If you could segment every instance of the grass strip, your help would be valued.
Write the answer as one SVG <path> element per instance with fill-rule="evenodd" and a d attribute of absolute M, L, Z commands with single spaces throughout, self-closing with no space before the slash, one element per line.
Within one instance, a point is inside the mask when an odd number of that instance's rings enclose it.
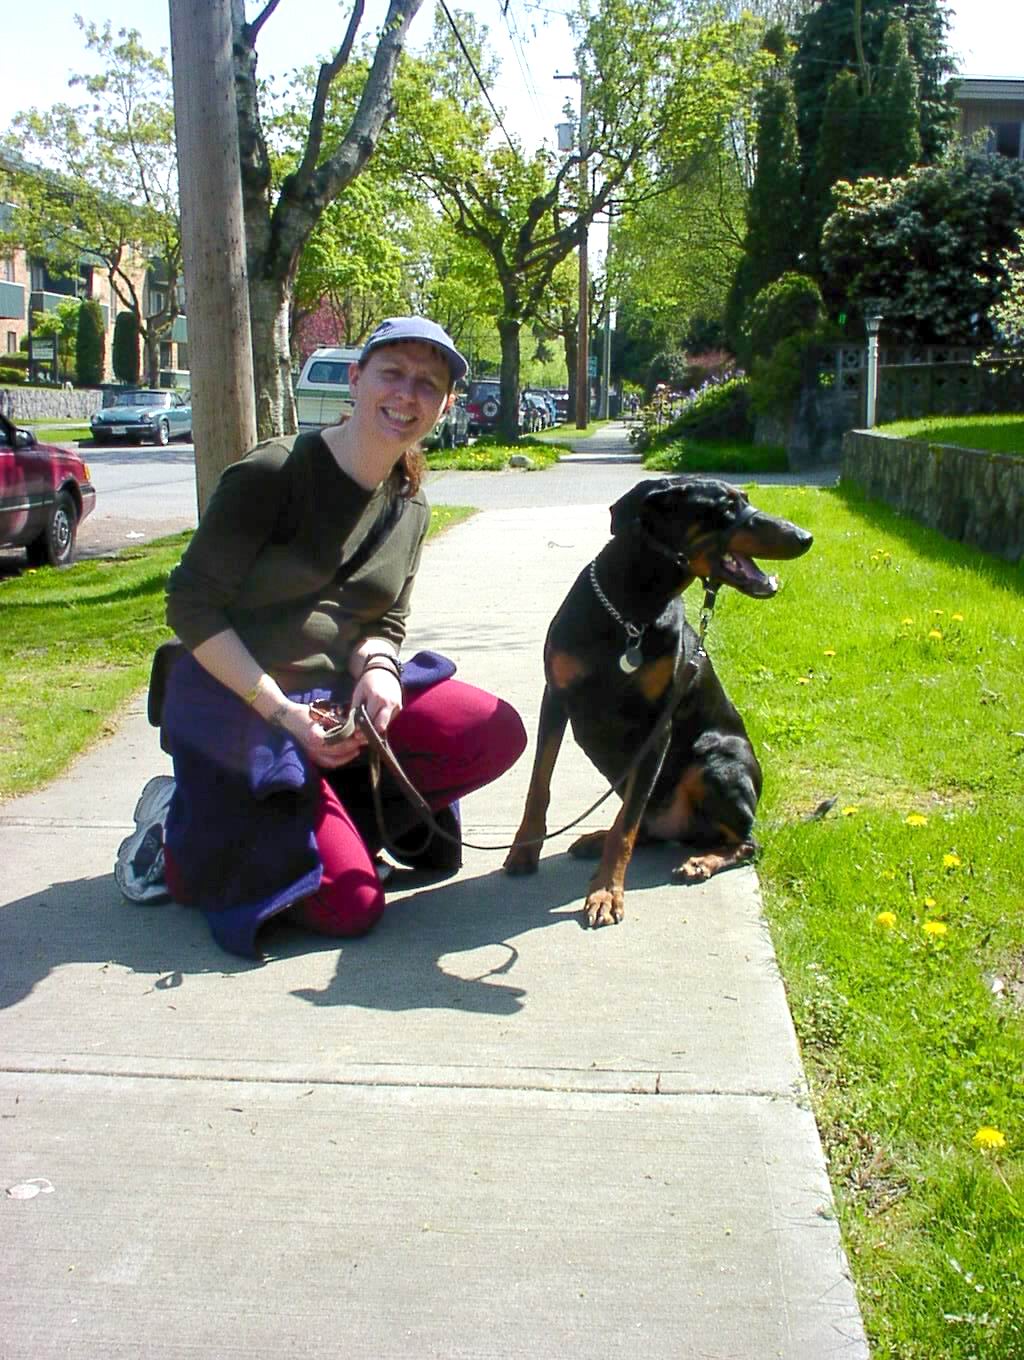
<path fill-rule="evenodd" d="M 1024 415 L 999 414 L 963 417 L 933 416 L 920 419 L 894 422 L 878 427 L 879 433 L 930 443 L 949 444 L 975 449 L 1024 456 Z"/>
<path fill-rule="evenodd" d="M 493 472 L 506 471 L 510 466 L 510 459 L 516 455 L 525 455 L 530 459 L 534 470 L 541 470 L 554 465 L 558 462 L 558 449 L 544 444 L 534 437 L 525 437 L 515 445 L 502 444 L 484 436 L 473 444 L 451 450 L 439 450 L 426 453 L 428 468 L 433 471 L 451 470 Z"/>
<path fill-rule="evenodd" d="M 184 533 L 121 551 L 116 557 L 86 560 L 59 571 L 43 568 L 0 580 L 0 609 L 4 614 L 0 639 L 0 800 L 29 791 L 60 775 L 71 759 L 99 737 L 112 730 L 121 707 L 146 685 L 155 647 L 171 635 L 164 621 L 165 581 L 192 534 Z M 432 508 L 429 539 L 477 512 L 472 507 L 440 506 Z"/>
<path fill-rule="evenodd" d="M 760 474 L 787 472 L 789 468 L 785 449 L 777 446 L 759 446 L 743 441 L 681 438 L 650 452 L 644 458 L 644 466 L 649 469 L 671 473 L 713 473 L 717 472 L 753 476 Z"/>
<path fill-rule="evenodd" d="M 812 529 L 816 545 L 805 559 L 780 566 L 784 587 L 774 601 L 758 602 L 723 591 L 708 648 L 750 731 L 767 777 L 758 830 L 763 849 L 759 867 L 765 905 L 810 1081 L 847 1249 L 876 1360 L 957 1360 L 1024 1355 L 1024 881 L 1022 873 L 1024 751 L 1020 649 L 1024 615 L 1021 569 L 956 544 L 843 487 L 827 490 L 761 487 L 755 503 Z M 828 799 L 836 799 L 827 816 L 808 822 L 807 815 Z"/>

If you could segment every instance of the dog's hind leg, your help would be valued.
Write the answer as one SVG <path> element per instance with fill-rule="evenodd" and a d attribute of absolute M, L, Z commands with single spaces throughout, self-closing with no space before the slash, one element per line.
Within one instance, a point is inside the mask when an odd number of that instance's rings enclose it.
<path fill-rule="evenodd" d="M 541 843 L 546 833 L 546 822 L 552 773 L 560 750 L 568 717 L 565 705 L 550 687 L 546 685 L 542 701 L 538 729 L 537 749 L 523 816 L 512 847 L 504 862 L 504 871 L 511 875 L 522 875 L 536 872 L 540 855 Z"/>
<path fill-rule="evenodd" d="M 600 859 L 603 852 L 605 841 L 611 831 L 603 830 L 584 833 L 568 847 L 568 854 L 575 858 L 587 860 L 592 859 Z"/>
<path fill-rule="evenodd" d="M 716 874 L 750 861 L 756 856 L 758 846 L 753 840 L 747 840 L 733 845 L 724 844 L 691 855 L 673 870 L 673 877 L 683 882 L 690 883 L 703 882 Z"/>

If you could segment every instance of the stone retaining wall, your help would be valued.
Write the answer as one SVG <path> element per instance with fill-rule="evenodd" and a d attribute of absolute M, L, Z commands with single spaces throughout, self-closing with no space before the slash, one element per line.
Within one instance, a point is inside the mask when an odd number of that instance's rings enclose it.
<path fill-rule="evenodd" d="M 935 529 L 951 539 L 975 546 L 1015 563 L 1024 559 L 1024 457 L 921 442 L 859 430 L 849 431 L 843 438 L 841 477 L 863 489 L 866 494 Z"/>
<path fill-rule="evenodd" d="M 70 389 L 11 386 L 0 391 L 0 409 L 17 423 L 54 419 L 59 420 L 69 419 L 87 422 L 90 416 L 102 406 L 103 389 L 77 388 Z"/>

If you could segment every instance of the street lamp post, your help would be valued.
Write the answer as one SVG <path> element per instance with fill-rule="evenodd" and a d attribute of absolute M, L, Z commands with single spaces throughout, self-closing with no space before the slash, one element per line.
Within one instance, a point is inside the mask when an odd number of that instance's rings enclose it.
<path fill-rule="evenodd" d="M 866 382 L 866 428 L 873 428 L 876 420 L 877 392 L 878 388 L 878 339 L 882 317 L 880 305 L 877 301 L 866 301 L 864 318 L 868 339 Z"/>
<path fill-rule="evenodd" d="M 579 81 L 580 89 L 579 120 L 579 148 L 580 236 L 578 250 L 579 275 L 578 292 L 578 322 L 576 408 L 576 426 L 583 430 L 589 422 L 590 390 L 589 365 L 589 288 L 588 265 L 588 235 L 585 205 L 589 189 L 587 162 L 587 137 L 586 76 L 581 62 L 579 70 L 569 75 L 555 74 L 554 79 L 571 79 Z"/>

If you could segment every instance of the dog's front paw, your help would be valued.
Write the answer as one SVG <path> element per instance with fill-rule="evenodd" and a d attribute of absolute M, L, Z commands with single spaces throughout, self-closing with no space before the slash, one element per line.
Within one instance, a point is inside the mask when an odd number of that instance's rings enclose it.
<path fill-rule="evenodd" d="M 532 874 L 537 872 L 540 854 L 540 845 L 519 844 L 517 840 L 506 857 L 503 867 L 505 872 L 512 876 L 520 876 Z"/>
<path fill-rule="evenodd" d="M 624 917 L 624 893 L 621 887 L 602 887 L 591 889 L 586 900 L 584 908 L 589 926 L 596 927 L 621 923 Z"/>

